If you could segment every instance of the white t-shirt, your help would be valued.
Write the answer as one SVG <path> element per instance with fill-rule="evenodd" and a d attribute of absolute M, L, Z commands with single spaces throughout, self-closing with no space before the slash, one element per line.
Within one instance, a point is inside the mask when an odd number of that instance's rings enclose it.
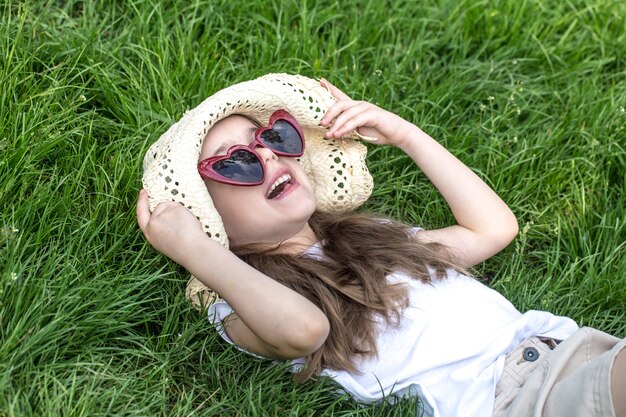
<path fill-rule="evenodd" d="M 540 311 L 528 311 L 522 315 L 504 296 L 471 278 L 450 270 L 444 279 L 433 278 L 428 284 L 399 272 L 386 277 L 390 283 L 403 282 L 408 285 L 410 305 L 403 312 L 401 321 L 397 327 L 387 326 L 383 320 L 378 321 L 378 356 L 357 362 L 358 373 L 337 370 L 325 369 L 321 375 L 330 376 L 359 402 L 373 402 L 392 395 L 402 396 L 417 395 L 423 400 L 425 409 L 424 416 L 441 417 L 454 417 L 462 415 L 479 417 L 492 415 L 496 385 L 501 375 L 506 354 L 512 351 L 530 336 L 543 336 L 563 340 L 579 329 L 574 320 Z M 210 306 L 208 313 L 210 322 L 219 324 L 234 310 L 225 302 L 221 301 Z M 319 257 L 322 249 L 315 245 L 306 254 Z M 217 327 L 225 340 L 232 344 L 221 325 Z M 301 359 L 293 363 L 302 363 Z"/>

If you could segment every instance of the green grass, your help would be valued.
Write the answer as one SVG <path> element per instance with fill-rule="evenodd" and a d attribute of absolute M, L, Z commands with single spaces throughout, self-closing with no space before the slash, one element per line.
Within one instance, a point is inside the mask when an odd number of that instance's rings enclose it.
<path fill-rule="evenodd" d="M 356 98 L 370 100 L 413 121 L 443 143 L 491 184 L 520 218 L 521 234 L 503 253 L 479 266 L 476 271 L 520 309 L 546 309 L 625 338 L 626 334 L 625 180 L 626 172 L 626 2 L 614 0 L 582 1 L 321 1 L 247 2 L 238 0 L 4 2 L 0 14 L 0 416 L 191 415 L 317 415 L 364 416 L 413 415 L 415 400 L 392 406 L 360 406 L 347 398 L 332 395 L 334 388 L 328 381 L 294 384 L 287 369 L 248 357 L 221 342 L 207 321 L 184 301 L 185 272 L 148 247 L 136 225 L 134 213 L 144 151 L 185 111 L 222 87 L 270 72 L 287 72 L 328 78 Z M 378 185 L 367 207 L 427 227 L 447 226 L 453 219 L 437 192 L 398 150 L 372 147 L 368 162 Z"/>

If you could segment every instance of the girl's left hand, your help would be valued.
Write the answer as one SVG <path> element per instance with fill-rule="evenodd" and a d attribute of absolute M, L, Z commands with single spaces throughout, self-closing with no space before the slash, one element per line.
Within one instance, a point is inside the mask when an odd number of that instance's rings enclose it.
<path fill-rule="evenodd" d="M 338 138 L 353 130 L 365 136 L 374 137 L 379 140 L 370 142 L 376 144 L 390 144 L 400 147 L 409 140 L 412 131 L 416 126 L 394 114 L 368 102 L 354 100 L 323 78 L 320 83 L 330 91 L 337 100 L 328 110 L 319 123 L 323 126 L 330 126 L 325 136 L 329 138 Z"/>

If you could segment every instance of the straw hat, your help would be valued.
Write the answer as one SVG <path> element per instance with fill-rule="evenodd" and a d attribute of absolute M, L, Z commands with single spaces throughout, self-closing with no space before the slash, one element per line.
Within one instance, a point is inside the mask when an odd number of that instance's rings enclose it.
<path fill-rule="evenodd" d="M 335 98 L 318 81 L 303 76 L 284 74 L 269 74 L 253 80 L 239 83 L 223 89 L 205 100 L 197 107 L 185 113 L 181 119 L 170 127 L 148 150 L 143 161 L 143 186 L 147 189 L 151 211 L 160 203 L 166 201 L 179 202 L 190 210 L 200 221 L 207 235 L 228 248 L 228 239 L 220 216 L 214 206 L 203 180 L 196 169 L 204 139 L 209 129 L 217 122 L 232 114 L 245 114 L 265 123 L 274 111 L 281 108 L 290 112 L 300 124 L 304 133 L 306 143 L 305 152 L 299 160 L 314 187 L 318 210 L 329 212 L 339 212 L 352 210 L 366 201 L 372 192 L 373 181 L 365 164 L 366 146 L 354 139 L 375 140 L 352 132 L 340 139 L 328 139 L 323 136 L 327 128 L 319 126 L 319 122 L 329 107 L 335 102 Z M 186 297 L 197 306 L 207 305 L 217 299 L 217 295 L 192 275 L 187 285 Z"/>

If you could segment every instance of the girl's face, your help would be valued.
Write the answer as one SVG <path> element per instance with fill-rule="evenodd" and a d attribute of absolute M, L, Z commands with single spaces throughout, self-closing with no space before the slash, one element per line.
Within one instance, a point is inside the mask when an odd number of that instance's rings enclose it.
<path fill-rule="evenodd" d="M 255 149 L 265 166 L 265 176 L 264 183 L 256 186 L 240 186 L 225 184 L 210 180 L 205 180 L 206 186 L 223 221 L 231 246 L 235 247 L 251 243 L 274 245 L 295 237 L 309 229 L 308 220 L 314 211 L 316 204 L 313 189 L 305 173 L 295 158 L 277 156 L 269 149 L 261 147 Z M 209 131 L 204 141 L 199 160 L 213 156 L 226 154 L 230 147 L 240 144 L 248 145 L 254 140 L 254 132 L 258 126 L 248 119 L 239 115 L 232 115 L 216 123 Z M 273 184 L 285 182 L 286 176 L 290 177 L 280 193 L 270 192 Z"/>

